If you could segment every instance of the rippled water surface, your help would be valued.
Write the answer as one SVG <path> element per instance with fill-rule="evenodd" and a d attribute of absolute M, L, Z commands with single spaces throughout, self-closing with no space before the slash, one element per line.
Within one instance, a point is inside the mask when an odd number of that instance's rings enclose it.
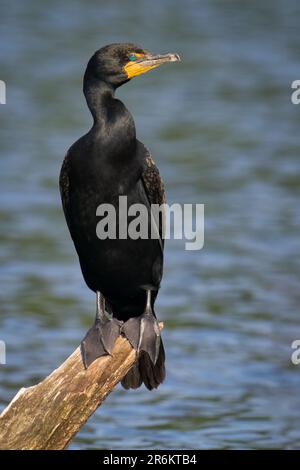
<path fill-rule="evenodd" d="M 164 337 L 167 353 L 168 376 L 164 385 L 152 394 L 144 389 L 128 392 L 118 387 L 83 428 L 71 445 L 73 449 L 100 448 L 166 448 L 300 448 L 300 368 L 291 364 L 291 342 L 300 337 L 299 301 L 300 249 L 300 147 L 299 130 L 300 106 L 290 104 L 291 82 L 300 78 L 299 2 L 291 0 L 244 1 L 240 0 L 130 1 L 67 1 L 1 0 L 0 39 L 1 62 L 0 77 L 7 85 L 7 105 L 0 105 L 0 219 L 1 223 L 0 268 L 0 339 L 7 343 L 7 365 L 0 367 L 0 404 L 3 409 L 20 387 L 35 384 L 65 359 L 77 345 L 91 322 L 94 314 L 94 296 L 85 286 L 62 213 L 58 189 L 58 175 L 65 150 L 90 127 L 91 121 L 81 90 L 82 75 L 89 56 L 99 47 L 111 42 L 132 41 L 156 52 L 180 52 L 183 61 L 139 77 L 120 89 L 117 94 L 134 114 L 139 138 L 151 149 L 165 180 L 169 202 L 196 202 L 205 204 L 205 247 L 199 252 L 186 252 L 182 241 L 167 242 L 164 280 L 157 304 L 160 319 L 165 321 Z"/>

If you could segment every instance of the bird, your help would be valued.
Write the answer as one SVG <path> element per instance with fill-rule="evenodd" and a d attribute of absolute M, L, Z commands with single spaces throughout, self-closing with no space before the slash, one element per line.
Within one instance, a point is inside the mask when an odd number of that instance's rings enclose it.
<path fill-rule="evenodd" d="M 166 63 L 180 61 L 179 54 L 153 54 L 134 43 L 114 43 L 98 49 L 88 61 L 83 80 L 83 92 L 93 119 L 92 128 L 71 146 L 67 152 L 60 171 L 59 182 L 63 209 L 69 231 L 77 252 L 83 277 L 87 285 L 96 295 L 96 320 L 81 342 L 81 351 L 84 367 L 88 368 L 95 359 L 104 355 L 111 355 L 115 341 L 119 335 L 126 337 L 137 353 L 136 362 L 120 383 L 126 389 L 135 389 L 144 384 L 150 390 L 157 388 L 165 378 L 165 353 L 154 305 L 162 280 L 164 243 L 162 231 L 163 219 L 156 220 L 157 237 L 138 238 L 124 237 L 98 237 L 96 228 L 98 223 L 97 208 L 103 204 L 110 204 L 119 216 L 121 211 L 119 200 L 120 196 L 127 196 L 128 205 L 141 204 L 147 209 L 147 221 L 152 222 L 151 205 L 166 203 L 164 184 L 150 152 L 144 144 L 137 139 L 134 118 L 124 103 L 115 96 L 117 89 L 134 78 Z"/>

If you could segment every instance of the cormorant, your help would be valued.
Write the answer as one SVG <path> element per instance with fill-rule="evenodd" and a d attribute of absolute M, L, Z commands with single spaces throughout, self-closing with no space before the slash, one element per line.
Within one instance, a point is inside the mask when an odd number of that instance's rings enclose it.
<path fill-rule="evenodd" d="M 159 237 L 152 239 L 111 238 L 99 239 L 96 233 L 96 228 L 99 218 L 96 214 L 98 206 L 104 203 L 112 205 L 119 214 L 119 196 L 127 196 L 128 206 L 136 203 L 145 204 L 151 221 L 150 204 L 161 204 L 165 201 L 164 188 L 159 172 L 147 148 L 137 139 L 133 117 L 123 103 L 115 97 L 116 89 L 134 77 L 155 68 L 164 63 L 181 60 L 177 54 L 154 55 L 134 44 L 110 44 L 96 51 L 89 61 L 84 76 L 83 91 L 94 122 L 90 131 L 74 143 L 67 152 L 60 174 L 60 189 L 66 221 L 78 255 L 83 276 L 88 287 L 96 293 L 96 317 L 94 325 L 87 333 L 81 344 L 82 358 L 86 368 L 98 357 L 111 353 L 116 339 L 122 333 L 138 352 L 138 360 L 122 381 L 124 388 L 138 388 L 143 382 L 149 390 L 156 388 L 165 378 L 165 355 L 158 324 L 154 311 L 154 304 L 160 285 L 163 269 L 162 221 L 158 222 Z"/>

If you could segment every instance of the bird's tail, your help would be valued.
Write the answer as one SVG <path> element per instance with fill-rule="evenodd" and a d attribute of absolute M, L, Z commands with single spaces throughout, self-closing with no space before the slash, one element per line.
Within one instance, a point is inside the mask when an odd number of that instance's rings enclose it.
<path fill-rule="evenodd" d="M 125 389 L 136 389 L 140 387 L 144 383 L 146 387 L 150 390 L 156 388 L 164 381 L 165 377 L 165 354 L 162 340 L 160 340 L 160 346 L 159 355 L 156 363 L 154 365 L 149 355 L 145 351 L 141 351 L 138 355 L 137 360 L 133 366 L 123 379 L 121 383 Z"/>
<path fill-rule="evenodd" d="M 156 388 L 165 380 L 165 353 L 158 323 L 153 314 L 145 313 L 140 317 L 132 318 L 126 322 L 122 328 L 122 332 L 132 345 L 138 352 L 137 359 L 133 366 L 123 379 L 121 383 L 125 389 L 135 389 L 139 387 L 144 383 L 149 390 Z"/>

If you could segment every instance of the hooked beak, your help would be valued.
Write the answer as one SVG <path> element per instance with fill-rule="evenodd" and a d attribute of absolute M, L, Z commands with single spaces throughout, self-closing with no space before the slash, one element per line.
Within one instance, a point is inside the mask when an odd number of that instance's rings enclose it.
<path fill-rule="evenodd" d="M 129 79 L 139 75 L 147 72 L 165 63 L 170 62 L 175 62 L 181 60 L 179 55 L 175 53 L 175 54 L 171 53 L 163 55 L 153 55 L 148 53 L 146 54 L 135 54 L 138 56 L 138 60 L 134 61 L 135 62 L 130 61 L 126 64 L 124 68 L 127 75 Z"/>

